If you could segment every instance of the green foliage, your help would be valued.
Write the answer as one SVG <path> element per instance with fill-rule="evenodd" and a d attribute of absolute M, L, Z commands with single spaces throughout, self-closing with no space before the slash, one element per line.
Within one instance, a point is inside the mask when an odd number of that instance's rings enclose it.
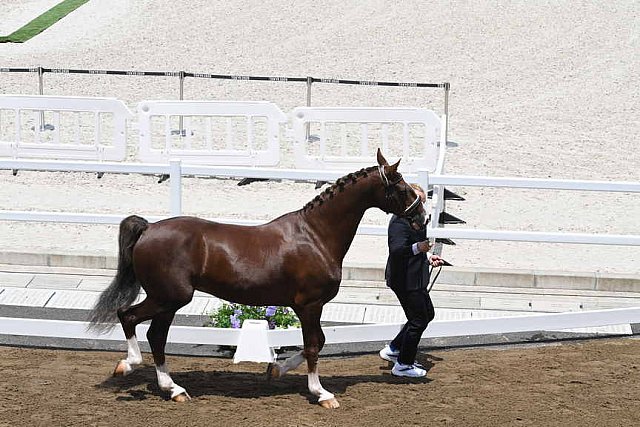
<path fill-rule="evenodd" d="M 209 315 L 210 321 L 204 326 L 209 326 L 223 328 L 240 328 L 245 319 L 267 320 L 270 329 L 280 328 L 299 327 L 300 323 L 297 317 L 293 311 L 286 307 L 267 306 L 269 307 L 250 306 L 232 303 L 223 303 L 223 305 Z"/>

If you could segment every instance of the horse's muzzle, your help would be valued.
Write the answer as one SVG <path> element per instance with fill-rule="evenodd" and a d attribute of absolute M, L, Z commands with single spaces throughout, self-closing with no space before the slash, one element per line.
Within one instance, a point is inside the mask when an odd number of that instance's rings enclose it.
<path fill-rule="evenodd" d="M 422 209 L 416 210 L 411 214 L 405 216 L 410 223 L 413 228 L 418 231 L 424 229 L 426 225 L 427 221 L 426 213 L 423 207 Z"/>

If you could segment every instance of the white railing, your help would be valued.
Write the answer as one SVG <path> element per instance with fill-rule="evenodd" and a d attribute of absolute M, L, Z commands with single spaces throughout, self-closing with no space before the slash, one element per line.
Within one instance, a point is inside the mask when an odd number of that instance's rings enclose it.
<path fill-rule="evenodd" d="M 296 181 L 334 181 L 343 175 L 342 171 L 332 170 L 284 169 L 276 168 L 226 167 L 199 165 L 183 165 L 180 160 L 174 160 L 167 164 L 143 164 L 131 163 L 25 160 L 0 159 L 0 169 L 14 170 L 65 171 L 83 172 L 161 174 L 169 175 L 171 180 L 169 216 L 181 215 L 181 179 L 182 175 L 227 178 L 241 177 L 291 180 Z M 431 238 L 456 238 L 480 240 L 493 240 L 610 245 L 621 245 L 640 246 L 640 235 L 624 235 L 540 232 L 522 231 L 465 229 L 437 227 L 443 200 L 440 198 L 434 202 L 431 221 L 426 234 Z M 431 186 L 443 188 L 445 185 L 568 190 L 640 193 L 640 183 L 573 180 L 555 180 L 514 178 L 432 175 L 425 171 L 420 171 L 416 174 L 405 174 L 405 180 L 419 182 L 425 189 Z M 129 213 L 107 215 L 55 212 L 0 211 L 0 220 L 69 222 L 74 223 L 101 223 L 116 224 Z M 358 230 L 358 234 L 386 235 L 386 226 L 362 225 Z M 231 222 L 242 224 L 256 224 L 256 221 L 231 220 Z M 149 218 L 153 220 L 161 218 Z"/>
<path fill-rule="evenodd" d="M 295 162 L 297 168 L 353 170 L 375 164 L 375 147 L 380 147 L 387 157 L 404 159 L 399 167 L 402 172 L 417 172 L 418 168 L 435 172 L 439 157 L 438 145 L 445 145 L 444 118 L 440 119 L 433 111 L 419 108 L 383 108 L 297 107 L 290 114 L 293 125 Z M 310 139 L 308 133 L 316 131 L 315 140 Z"/>
<path fill-rule="evenodd" d="M 100 161 L 104 160 L 121 161 L 125 159 L 127 139 L 127 121 L 134 117 L 123 102 L 113 98 L 95 98 L 52 96 L 0 95 L 0 156 L 15 158 L 46 158 L 88 160 Z M 52 123 L 45 123 L 50 118 Z"/>
<path fill-rule="evenodd" d="M 401 171 L 415 173 L 419 168 L 438 173 L 437 165 L 443 165 L 446 134 L 446 117 L 440 119 L 433 111 L 416 108 L 377 108 L 299 107 L 287 115 L 271 102 L 255 101 L 141 101 L 137 108 L 138 141 L 130 150 L 141 163 L 165 163 L 172 159 L 180 159 L 185 164 L 229 166 L 274 167 L 280 164 L 282 152 L 280 137 L 282 133 L 293 136 L 294 165 L 295 169 L 338 170 L 346 173 L 375 163 L 375 150 L 380 145 L 389 158 L 402 156 Z M 0 95 L 0 156 L 16 159 L 70 159 L 94 161 L 123 161 L 127 154 L 126 137 L 127 121 L 135 117 L 120 100 L 106 98 L 43 96 Z M 319 140 L 314 142 L 309 134 L 310 125 L 319 124 Z"/>
<path fill-rule="evenodd" d="M 578 328 L 640 323 L 640 307 L 595 311 L 544 314 L 478 319 L 441 321 L 433 321 L 424 333 L 421 338 L 446 337 L 540 331 L 555 331 Z M 254 339 L 248 346 L 246 340 L 241 340 L 244 329 L 205 328 L 201 327 L 174 326 L 169 331 L 168 342 L 183 344 L 245 346 L 236 350 L 244 356 L 234 361 L 270 361 L 259 357 L 265 354 L 274 354 L 268 348 L 274 348 L 302 345 L 302 334 L 299 328 L 279 330 L 265 330 L 266 338 L 264 342 L 268 349 L 256 348 Z M 88 323 L 84 322 L 56 320 L 11 318 L 0 317 L 0 335 L 65 338 L 70 339 L 111 340 L 124 341 L 125 337 L 120 328 L 115 328 L 107 333 L 100 335 L 87 331 Z M 389 341 L 396 335 L 402 324 L 376 324 L 368 325 L 323 327 L 326 339 L 326 344 Z M 145 341 L 147 325 L 139 325 L 137 335 L 140 341 Z"/>
<path fill-rule="evenodd" d="M 286 123 L 288 117 L 274 104 L 269 102 L 233 101 L 143 101 L 138 106 L 140 136 L 138 158 L 143 162 L 164 162 L 176 157 L 186 163 L 199 164 L 245 166 L 276 166 L 280 161 L 280 125 Z M 154 133 L 153 119 L 161 118 L 161 131 Z M 172 124 L 177 125 L 177 129 L 172 129 Z"/>
<path fill-rule="evenodd" d="M 443 210 L 444 197 L 439 197 L 434 203 L 431 221 L 427 230 L 427 235 L 431 238 L 439 238 L 537 242 L 606 245 L 619 245 L 640 246 L 640 235 L 623 235 L 521 231 L 444 228 L 439 227 L 439 216 Z M 471 186 L 513 188 L 608 192 L 640 193 L 640 182 L 618 182 L 575 180 L 562 180 L 519 178 L 442 175 L 428 175 L 420 182 L 427 188 L 431 185 L 440 190 L 440 195 L 445 185 L 458 186 Z"/>
<path fill-rule="evenodd" d="M 146 218 L 153 221 L 170 216 L 182 215 L 182 197 L 181 176 L 205 176 L 223 178 L 233 178 L 240 177 L 313 182 L 322 181 L 332 182 L 343 176 L 344 172 L 333 170 L 316 170 L 242 167 L 224 167 L 201 165 L 183 165 L 180 160 L 172 160 L 168 164 L 156 163 L 152 164 L 132 163 L 63 161 L 57 160 L 17 160 L 0 158 L 0 170 L 20 170 L 81 172 L 168 175 L 170 180 L 169 203 L 168 215 L 161 217 L 150 216 Z M 113 214 L 96 214 L 60 212 L 14 211 L 0 210 L 0 220 L 15 221 L 35 221 L 100 224 L 117 224 L 131 213 Z M 361 225 L 358 229 L 358 234 L 386 235 L 386 227 L 371 225 Z M 249 225 L 262 223 L 258 221 L 212 218 L 218 221 Z M 406 180 L 418 180 L 417 174 L 405 174 Z"/>

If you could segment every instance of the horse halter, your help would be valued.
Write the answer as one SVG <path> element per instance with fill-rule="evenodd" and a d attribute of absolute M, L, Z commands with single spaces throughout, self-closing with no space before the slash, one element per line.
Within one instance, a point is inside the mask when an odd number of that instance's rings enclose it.
<path fill-rule="evenodd" d="M 378 170 L 384 186 L 385 190 L 385 198 L 389 205 L 392 201 L 392 195 L 394 186 L 400 182 L 404 178 L 398 173 L 398 178 L 391 183 L 384 170 L 384 165 L 378 165 Z M 421 200 L 419 196 L 403 211 L 402 216 L 410 220 L 415 214 L 416 209 L 420 206 Z"/>

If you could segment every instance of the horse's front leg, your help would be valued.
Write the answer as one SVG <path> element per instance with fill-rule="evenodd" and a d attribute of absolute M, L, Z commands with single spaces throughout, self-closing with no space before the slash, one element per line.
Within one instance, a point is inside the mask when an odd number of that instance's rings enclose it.
<path fill-rule="evenodd" d="M 318 403 L 325 408 L 338 408 L 339 404 L 334 395 L 323 388 L 320 382 L 318 371 L 318 359 L 319 353 L 324 345 L 325 337 L 321 327 L 320 320 L 322 309 L 322 305 L 316 305 L 312 306 L 308 306 L 298 312 L 302 328 L 304 344 L 304 349 L 303 354 L 307 361 L 308 369 L 308 388 L 311 393 L 318 397 Z"/>

